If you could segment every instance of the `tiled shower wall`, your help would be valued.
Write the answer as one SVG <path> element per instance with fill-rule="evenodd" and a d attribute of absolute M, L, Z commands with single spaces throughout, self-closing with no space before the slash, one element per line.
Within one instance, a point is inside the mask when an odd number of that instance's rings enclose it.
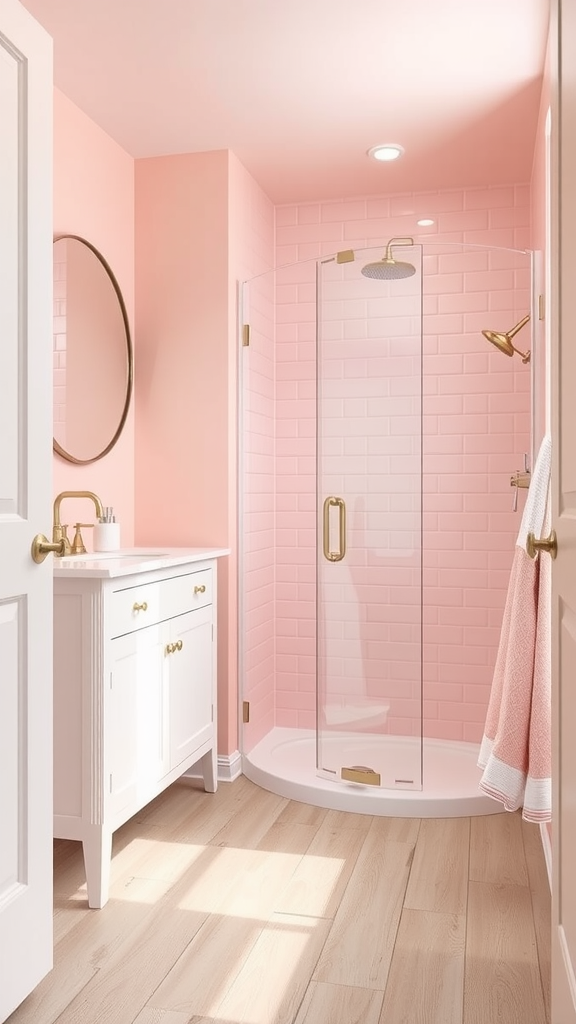
<path fill-rule="evenodd" d="M 315 726 L 315 537 L 316 515 L 315 460 L 315 258 L 343 249 L 382 245 L 392 236 L 410 235 L 424 244 L 423 353 L 424 424 L 423 657 L 424 732 L 426 736 L 477 741 L 481 738 L 514 544 L 524 498 L 521 492 L 518 512 L 512 512 L 511 472 L 523 466 L 523 453 L 530 449 L 530 373 L 516 356 L 512 361 L 489 346 L 480 333 L 482 329 L 507 330 L 530 309 L 529 261 L 498 250 L 505 247 L 524 248 L 528 243 L 529 207 L 528 186 L 476 189 L 280 207 L 276 210 L 277 267 L 275 297 L 276 340 L 275 345 L 275 686 L 273 719 L 270 697 L 266 701 L 266 723 L 308 727 Z M 390 717 L 387 731 L 404 731 L 401 713 Z M 352 338 L 357 326 L 342 320 L 342 339 Z M 435 218 L 435 225 L 424 232 L 415 222 L 425 216 Z M 519 346 L 529 347 L 529 327 L 516 338 Z M 458 242 L 479 247 L 462 253 L 456 251 Z"/>

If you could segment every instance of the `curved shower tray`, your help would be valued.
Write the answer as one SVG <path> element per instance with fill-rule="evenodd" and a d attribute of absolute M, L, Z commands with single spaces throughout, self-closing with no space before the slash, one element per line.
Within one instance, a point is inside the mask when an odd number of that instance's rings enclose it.
<path fill-rule="evenodd" d="M 408 817 L 454 817 L 484 815 L 503 812 L 503 806 L 480 792 L 478 785 L 481 773 L 477 766 L 478 746 L 470 743 L 425 738 L 423 742 L 423 786 L 421 790 L 387 789 L 342 782 L 334 783 L 316 776 L 316 736 L 312 730 L 275 727 L 247 754 L 243 755 L 243 772 L 252 782 L 278 795 L 324 808 L 381 816 Z M 370 741 L 382 745 L 382 737 L 364 735 L 363 740 L 369 761 Z M 386 737 L 387 748 L 394 757 L 394 745 L 407 742 L 401 737 Z"/>

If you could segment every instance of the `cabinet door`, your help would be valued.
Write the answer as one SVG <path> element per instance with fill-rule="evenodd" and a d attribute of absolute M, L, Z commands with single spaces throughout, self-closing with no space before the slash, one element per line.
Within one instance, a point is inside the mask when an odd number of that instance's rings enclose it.
<path fill-rule="evenodd" d="M 142 805 L 152 792 L 154 785 L 168 771 L 167 717 L 165 704 L 164 667 L 165 628 L 161 623 L 115 639 L 110 643 L 112 651 L 106 721 L 106 763 L 109 809 L 112 816 L 130 805 Z"/>
<path fill-rule="evenodd" d="M 170 622 L 170 644 L 178 644 L 181 640 L 181 648 L 167 655 L 165 660 L 168 665 L 167 683 L 169 700 L 170 740 L 170 768 L 177 766 L 203 744 L 211 739 L 213 732 L 213 607 L 204 608 L 178 616 Z"/>

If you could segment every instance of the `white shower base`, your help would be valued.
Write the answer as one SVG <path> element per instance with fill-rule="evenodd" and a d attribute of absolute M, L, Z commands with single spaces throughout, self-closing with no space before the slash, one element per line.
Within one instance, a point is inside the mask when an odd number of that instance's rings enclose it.
<path fill-rule="evenodd" d="M 280 796 L 330 809 L 383 816 L 408 817 L 457 817 L 501 813 L 504 809 L 502 805 L 481 793 L 478 787 L 481 773 L 477 766 L 478 746 L 470 743 L 429 739 L 423 740 L 423 786 L 422 790 L 388 789 L 326 780 L 316 775 L 316 737 L 312 730 L 275 727 L 247 754 L 243 755 L 243 774 L 256 784 Z M 416 742 L 412 738 L 362 735 L 361 741 L 370 765 L 370 748 L 377 745 L 381 751 L 384 742 L 392 764 L 396 753 L 400 757 L 407 745 Z M 327 741 L 337 748 L 340 741 L 337 735 Z"/>

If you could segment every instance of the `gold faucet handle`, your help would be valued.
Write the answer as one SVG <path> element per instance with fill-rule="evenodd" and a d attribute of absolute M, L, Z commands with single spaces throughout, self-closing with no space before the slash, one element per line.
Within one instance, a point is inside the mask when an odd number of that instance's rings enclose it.
<path fill-rule="evenodd" d="M 81 533 L 81 528 L 93 528 L 94 524 L 92 523 L 75 523 L 75 533 L 71 548 L 71 554 L 81 554 L 86 553 L 86 550 Z"/>

